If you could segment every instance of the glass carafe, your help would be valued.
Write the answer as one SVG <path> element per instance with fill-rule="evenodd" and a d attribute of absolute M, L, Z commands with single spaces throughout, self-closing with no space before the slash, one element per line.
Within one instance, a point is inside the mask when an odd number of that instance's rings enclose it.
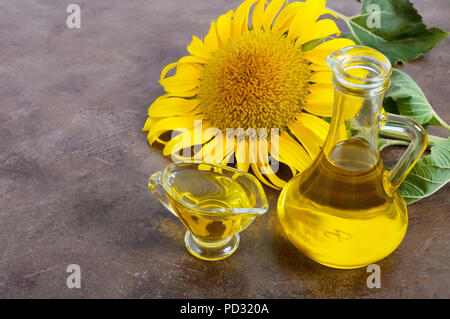
<path fill-rule="evenodd" d="M 293 178 L 283 189 L 278 200 L 278 216 L 283 229 L 289 240 L 300 250 L 315 261 L 330 267 L 348 269 L 362 267 L 375 262 L 391 254 L 403 240 L 408 224 L 407 209 L 402 197 L 396 190 L 424 151 L 427 143 L 426 133 L 418 123 L 406 117 L 383 112 L 382 105 L 384 94 L 389 86 L 392 68 L 388 59 L 378 51 L 364 46 L 353 46 L 336 51 L 328 57 L 327 63 L 333 70 L 332 80 L 335 88 L 334 109 L 329 133 L 320 153 L 312 165 L 301 174 Z M 378 145 L 380 129 L 406 133 L 411 137 L 411 144 L 392 170 L 388 171 L 383 166 Z"/>

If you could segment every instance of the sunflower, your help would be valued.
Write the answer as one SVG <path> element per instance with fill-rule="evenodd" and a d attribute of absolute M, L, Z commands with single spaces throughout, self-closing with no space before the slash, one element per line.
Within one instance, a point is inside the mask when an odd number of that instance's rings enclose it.
<path fill-rule="evenodd" d="M 241 158 L 236 160 L 238 169 L 246 171 L 252 170 L 261 182 L 274 188 L 282 188 L 286 182 L 275 173 L 267 163 L 269 154 L 277 161 L 286 164 L 294 175 L 304 170 L 318 154 L 328 132 L 329 124 L 321 117 L 330 117 L 332 113 L 334 92 L 331 80 L 332 71 L 326 64 L 326 57 L 335 50 L 354 44 L 351 40 L 336 37 L 340 32 L 334 20 L 325 17 L 333 14 L 325 8 L 325 0 L 311 0 L 289 3 L 284 0 L 246 0 L 235 11 L 231 10 L 211 23 L 210 30 L 203 40 L 194 36 L 187 49 L 190 54 L 162 69 L 160 83 L 167 93 L 155 100 L 148 110 L 148 118 L 143 129 L 148 132 L 149 145 L 157 142 L 164 145 L 163 154 L 182 159 L 197 159 L 228 164 L 234 155 Z M 251 128 L 268 128 L 265 132 L 271 147 L 260 143 L 262 134 L 254 136 L 211 134 L 211 127 L 222 131 L 228 128 L 239 128 L 245 131 Z M 177 156 L 181 148 L 193 147 L 192 156 Z M 169 140 L 162 138 L 166 132 L 177 132 Z M 271 138 L 275 128 L 279 132 L 276 144 Z M 203 134 L 199 138 L 195 136 L 195 131 L 200 129 Z M 244 156 L 238 154 L 239 149 L 247 150 Z M 167 76 L 174 69 L 174 75 Z"/>

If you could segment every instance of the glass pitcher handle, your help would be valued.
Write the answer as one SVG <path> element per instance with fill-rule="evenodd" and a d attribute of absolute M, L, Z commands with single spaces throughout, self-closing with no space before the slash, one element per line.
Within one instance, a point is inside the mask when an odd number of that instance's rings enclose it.
<path fill-rule="evenodd" d="M 150 190 L 153 194 L 161 203 L 165 208 L 173 214 L 178 217 L 177 215 L 171 206 L 163 190 L 163 188 L 161 182 L 162 172 L 156 172 L 149 177 L 148 182 L 148 186 Z"/>
<path fill-rule="evenodd" d="M 396 133 L 406 134 L 410 137 L 411 141 L 409 146 L 398 162 L 389 173 L 390 182 L 393 189 L 397 189 L 423 153 L 427 146 L 427 137 L 426 132 L 420 124 L 413 120 L 407 117 L 388 113 L 383 113 L 383 120 L 381 130 Z"/>

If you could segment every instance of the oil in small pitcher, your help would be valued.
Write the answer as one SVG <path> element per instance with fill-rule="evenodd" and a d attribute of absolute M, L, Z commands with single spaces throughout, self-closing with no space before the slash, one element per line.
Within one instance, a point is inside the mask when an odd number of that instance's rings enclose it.
<path fill-rule="evenodd" d="M 181 162 L 171 164 L 162 171 L 152 174 L 149 179 L 148 184 L 150 190 L 164 206 L 167 210 L 179 218 L 187 229 L 185 236 L 185 246 L 191 254 L 200 259 L 212 261 L 227 258 L 237 249 L 240 241 L 239 233 L 249 226 L 255 218 L 268 212 L 268 203 L 263 188 L 257 179 L 250 174 L 230 167 L 217 164 L 198 162 Z"/>

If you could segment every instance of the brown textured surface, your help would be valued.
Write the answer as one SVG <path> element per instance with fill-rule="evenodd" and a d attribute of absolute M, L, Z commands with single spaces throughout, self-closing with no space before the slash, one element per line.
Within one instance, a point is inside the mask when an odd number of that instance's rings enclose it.
<path fill-rule="evenodd" d="M 212 19 L 238 5 L 237 0 L 184 1 L 180 0 L 76 1 L 82 7 L 82 29 L 69 31 L 65 25 L 67 0 L 16 0 L 0 2 L 0 297 L 110 297 L 114 298 L 209 297 L 315 298 L 324 297 L 450 297 L 449 246 L 449 186 L 409 208 L 410 222 L 405 240 L 394 254 L 379 263 L 382 274 L 382 289 L 367 289 L 366 284 L 366 269 L 347 271 L 329 269 L 310 261 L 279 236 L 275 212 L 277 192 L 268 190 L 272 210 L 241 234 L 241 246 L 233 256 L 223 261 L 211 263 L 195 259 L 185 249 L 183 241 L 184 229 L 180 222 L 166 212 L 146 188 L 147 176 L 169 164 L 158 147 L 148 148 L 145 134 L 140 130 L 145 121 L 148 104 L 163 92 L 157 83 L 160 70 L 167 64 L 186 54 L 185 48 L 193 35 L 204 35 Z M 426 56 L 404 68 L 420 85 L 442 118 L 450 123 L 448 79 L 450 43 L 447 39 Z M 447 1 L 413 1 L 428 24 L 450 30 Z M 65 268 L 71 263 L 80 264 L 82 272 L 82 289 L 67 289 Z M 328 6 L 353 15 L 360 10 L 356 1 L 330 1 Z M 394 151 L 386 154 L 391 162 L 400 152 Z"/>

